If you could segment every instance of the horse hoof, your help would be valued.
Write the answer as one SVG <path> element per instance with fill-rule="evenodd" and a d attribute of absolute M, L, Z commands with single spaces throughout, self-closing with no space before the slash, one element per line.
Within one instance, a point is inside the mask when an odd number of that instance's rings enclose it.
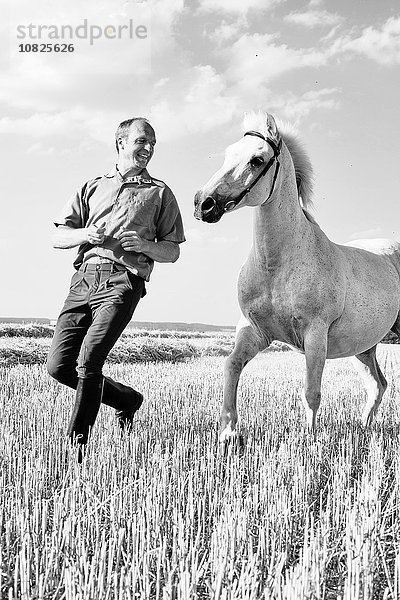
<path fill-rule="evenodd" d="M 220 454 L 225 458 L 229 453 L 236 452 L 243 453 L 245 446 L 245 440 L 243 435 L 236 435 L 234 436 L 226 437 L 224 440 L 220 441 Z"/>

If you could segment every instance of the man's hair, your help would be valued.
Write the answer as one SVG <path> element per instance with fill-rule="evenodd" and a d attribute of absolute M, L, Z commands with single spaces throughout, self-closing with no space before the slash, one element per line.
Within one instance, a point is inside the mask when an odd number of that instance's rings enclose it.
<path fill-rule="evenodd" d="M 149 122 L 146 118 L 142 117 L 133 117 L 135 118 L 128 119 L 120 123 L 115 133 L 115 141 L 117 153 L 119 153 L 118 139 L 122 138 L 125 139 L 129 136 L 129 132 L 132 124 L 137 121 L 143 122 L 151 126 Z"/>

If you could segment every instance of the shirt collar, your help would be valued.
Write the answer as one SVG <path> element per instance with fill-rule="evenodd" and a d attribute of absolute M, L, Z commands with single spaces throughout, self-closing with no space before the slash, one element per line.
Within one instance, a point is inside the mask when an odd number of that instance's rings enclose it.
<path fill-rule="evenodd" d="M 115 178 L 121 183 L 125 182 L 150 183 L 159 186 L 160 184 L 155 180 L 151 177 L 147 170 L 148 169 L 143 169 L 138 175 L 132 176 L 127 176 L 123 177 L 118 169 L 117 164 L 104 176 L 107 178 Z"/>

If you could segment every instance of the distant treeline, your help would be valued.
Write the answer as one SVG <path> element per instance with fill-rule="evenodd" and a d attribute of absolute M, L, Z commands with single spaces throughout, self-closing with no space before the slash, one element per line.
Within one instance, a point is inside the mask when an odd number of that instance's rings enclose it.
<path fill-rule="evenodd" d="M 151 338 L 165 338 L 186 339 L 225 337 L 232 337 L 233 331 L 218 330 L 214 331 L 178 330 L 172 330 L 139 328 L 127 327 L 121 336 L 125 337 L 134 338 L 145 336 Z M 47 338 L 52 338 L 54 331 L 54 325 L 50 325 L 34 323 L 18 324 L 20 323 L 0 323 L 0 337 Z"/>
<path fill-rule="evenodd" d="M 216 325 L 200 323 L 170 322 L 149 322 L 145 321 L 141 322 L 137 321 L 132 321 L 127 325 L 127 330 L 147 330 L 168 331 L 201 332 L 205 333 L 210 332 L 218 333 L 219 332 L 227 333 L 235 331 L 235 326 L 229 325 Z M 55 325 L 56 319 L 40 318 L 16 318 L 0 317 L 0 324 L 8 325 L 12 324 L 19 325 Z"/>
<path fill-rule="evenodd" d="M 227 337 L 225 338 L 233 337 L 234 331 L 223 329 L 218 329 L 211 331 L 199 331 L 194 329 L 182 330 L 166 330 L 164 329 L 127 327 L 122 335 L 125 337 L 133 338 L 146 336 L 152 338 L 168 338 L 183 339 L 204 338 Z M 0 337 L 48 338 L 53 337 L 54 326 L 49 324 L 35 323 L 0 323 Z M 400 344 L 400 339 L 396 334 L 389 332 L 381 341 L 382 343 L 395 344 Z"/>

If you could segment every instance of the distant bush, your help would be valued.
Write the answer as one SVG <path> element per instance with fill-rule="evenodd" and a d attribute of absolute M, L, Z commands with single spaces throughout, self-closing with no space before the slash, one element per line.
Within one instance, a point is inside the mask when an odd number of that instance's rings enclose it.
<path fill-rule="evenodd" d="M 0 337 L 8 337 L 37 338 L 52 338 L 54 331 L 54 326 L 49 325 L 37 324 L 33 323 L 21 324 L 10 324 L 4 323 L 0 325 Z"/>

